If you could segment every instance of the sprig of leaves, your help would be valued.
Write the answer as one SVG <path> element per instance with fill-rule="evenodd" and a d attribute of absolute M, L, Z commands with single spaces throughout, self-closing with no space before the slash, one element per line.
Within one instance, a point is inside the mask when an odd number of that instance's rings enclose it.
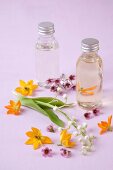
<path fill-rule="evenodd" d="M 50 97 L 43 97 L 33 98 L 29 98 L 21 96 L 19 96 L 19 100 L 20 100 L 22 105 L 28 107 L 37 111 L 48 117 L 52 122 L 61 127 L 64 127 L 64 123 L 63 120 L 62 120 L 57 116 L 53 110 L 54 107 L 59 107 L 57 108 L 63 107 L 61 108 L 65 107 L 69 107 L 73 105 L 71 104 L 67 104 L 58 99 Z"/>

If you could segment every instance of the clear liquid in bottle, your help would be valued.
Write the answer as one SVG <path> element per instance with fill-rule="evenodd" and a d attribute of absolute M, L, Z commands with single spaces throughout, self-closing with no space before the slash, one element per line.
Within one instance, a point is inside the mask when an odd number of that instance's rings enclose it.
<path fill-rule="evenodd" d="M 97 53 L 98 45 L 98 41 L 90 38 L 91 39 L 85 39 L 81 42 L 86 44 L 83 47 L 84 51 L 82 55 L 79 58 L 77 62 L 76 68 L 77 82 L 77 89 L 76 96 L 79 107 L 80 106 L 85 109 L 91 109 L 96 108 L 101 106 L 102 94 L 102 84 L 103 80 L 102 71 L 102 61 L 100 57 L 99 57 Z"/>

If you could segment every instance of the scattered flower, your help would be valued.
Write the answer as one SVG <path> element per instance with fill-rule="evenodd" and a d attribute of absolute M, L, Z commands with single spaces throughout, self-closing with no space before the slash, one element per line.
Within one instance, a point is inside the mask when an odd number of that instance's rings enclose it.
<path fill-rule="evenodd" d="M 35 150 L 39 148 L 41 145 L 46 144 L 52 144 L 53 143 L 51 139 L 49 137 L 45 136 L 43 136 L 40 130 L 36 128 L 32 127 L 31 129 L 33 130 L 31 131 L 26 132 L 26 135 L 30 138 L 24 143 L 28 145 L 33 145 L 33 147 Z"/>
<path fill-rule="evenodd" d="M 93 118 L 91 116 L 91 112 L 86 112 L 84 115 L 85 118 L 88 119 Z"/>
<path fill-rule="evenodd" d="M 58 109 L 57 105 L 56 107 L 55 105 L 53 108 L 53 111 L 57 111 Z"/>
<path fill-rule="evenodd" d="M 10 100 L 10 105 L 5 106 L 6 109 L 8 109 L 7 114 L 10 114 L 19 115 L 20 113 L 21 102 L 20 101 L 16 102 L 12 100 Z"/>
<path fill-rule="evenodd" d="M 96 116 L 98 116 L 100 112 L 101 111 L 97 108 L 93 109 L 93 114 Z"/>
<path fill-rule="evenodd" d="M 50 125 L 47 127 L 47 131 L 50 132 L 55 133 L 57 129 L 52 125 Z"/>
<path fill-rule="evenodd" d="M 108 121 L 101 121 L 101 123 L 98 123 L 98 127 L 102 128 L 101 129 L 100 134 L 102 134 L 106 132 L 107 131 L 112 131 L 111 123 L 112 119 L 112 115 L 108 117 Z"/>
<path fill-rule="evenodd" d="M 50 149 L 47 147 L 43 149 L 42 150 L 42 155 L 45 157 L 52 157 L 53 153 L 52 154 L 52 149 Z"/>
<path fill-rule="evenodd" d="M 63 98 L 66 99 L 67 99 L 67 94 L 63 94 Z"/>
<path fill-rule="evenodd" d="M 20 80 L 20 87 L 18 87 L 14 90 L 24 96 L 31 96 L 34 90 L 38 88 L 38 85 L 36 84 L 32 84 L 34 83 L 33 80 L 31 80 L 27 82 L 26 82 L 22 80 Z"/>
<path fill-rule="evenodd" d="M 68 77 L 64 74 L 62 74 L 60 78 L 50 78 L 43 83 L 39 84 L 39 86 L 49 89 L 50 89 L 51 92 L 55 92 L 59 95 L 62 95 L 66 93 L 70 90 L 75 90 L 76 88 L 75 79 L 75 75 L 71 75 Z"/>
<path fill-rule="evenodd" d="M 71 133 L 68 133 L 67 129 L 63 129 L 60 134 L 60 142 L 62 146 L 70 148 L 74 147 L 76 144 L 75 142 L 71 141 L 72 135 Z"/>
<path fill-rule="evenodd" d="M 66 149 L 62 148 L 61 150 L 60 148 L 60 152 L 63 157 L 67 158 L 71 157 L 71 151 L 70 151 Z"/>
<path fill-rule="evenodd" d="M 75 80 L 75 75 L 70 75 L 69 78 L 69 80 L 72 80 L 70 81 Z"/>

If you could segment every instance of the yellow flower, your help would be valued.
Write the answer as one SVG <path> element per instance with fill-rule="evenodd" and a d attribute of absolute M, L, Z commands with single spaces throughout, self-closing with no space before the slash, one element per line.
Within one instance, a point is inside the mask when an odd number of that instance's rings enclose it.
<path fill-rule="evenodd" d="M 61 145 L 63 145 L 65 147 L 71 148 L 75 146 L 76 144 L 76 143 L 71 141 L 72 134 L 68 133 L 67 129 L 65 129 L 61 131 L 60 135 L 60 139 Z"/>
<path fill-rule="evenodd" d="M 32 127 L 31 129 L 33 130 L 31 131 L 26 132 L 26 135 L 30 138 L 24 143 L 28 145 L 33 145 L 33 147 L 35 150 L 39 148 L 41 145 L 46 144 L 52 144 L 53 143 L 51 139 L 49 137 L 45 136 L 42 135 L 40 130 L 36 128 Z"/>
<path fill-rule="evenodd" d="M 32 95 L 33 91 L 38 88 L 38 85 L 37 84 L 33 84 L 33 80 L 28 80 L 30 81 L 26 82 L 22 80 L 20 80 L 20 87 L 18 87 L 14 90 L 17 92 L 25 96 L 29 96 Z"/>
<path fill-rule="evenodd" d="M 10 114 L 19 115 L 20 113 L 21 102 L 20 101 L 16 102 L 15 102 L 12 100 L 10 100 L 10 105 L 5 106 L 6 109 L 8 109 L 7 114 Z"/>

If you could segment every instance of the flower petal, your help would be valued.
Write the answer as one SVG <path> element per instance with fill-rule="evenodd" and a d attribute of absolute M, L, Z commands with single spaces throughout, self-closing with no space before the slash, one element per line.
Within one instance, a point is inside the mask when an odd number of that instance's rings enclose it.
<path fill-rule="evenodd" d="M 13 107 L 15 104 L 16 103 L 12 100 L 10 100 L 10 105 Z"/>
<path fill-rule="evenodd" d="M 35 135 L 32 131 L 28 131 L 27 133 L 26 131 L 26 135 L 29 137 L 33 138 Z"/>
<path fill-rule="evenodd" d="M 42 136 L 41 131 L 38 129 L 34 127 L 31 128 L 35 135 L 40 136 Z"/>
<path fill-rule="evenodd" d="M 34 142 L 33 138 L 28 139 L 25 143 L 25 144 L 30 145 L 32 145 Z"/>
<path fill-rule="evenodd" d="M 22 87 L 26 86 L 26 82 L 22 80 L 20 80 L 20 86 Z"/>
<path fill-rule="evenodd" d="M 33 146 L 34 150 L 38 149 L 42 144 L 40 140 L 38 141 L 36 140 L 33 144 Z"/>
<path fill-rule="evenodd" d="M 111 124 L 112 119 L 112 115 L 108 117 L 108 126 L 112 125 Z"/>
<path fill-rule="evenodd" d="M 46 136 L 42 136 L 41 140 L 43 144 L 52 144 L 53 143 L 51 139 L 50 138 Z"/>

